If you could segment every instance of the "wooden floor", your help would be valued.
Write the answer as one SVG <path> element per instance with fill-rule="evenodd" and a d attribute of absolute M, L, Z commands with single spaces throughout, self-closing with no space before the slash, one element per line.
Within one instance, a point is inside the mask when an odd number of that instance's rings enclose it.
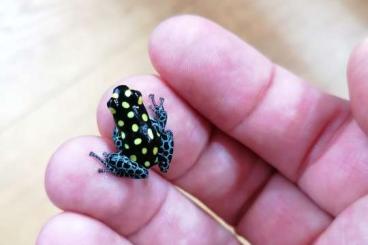
<path fill-rule="evenodd" d="M 216 21 L 233 31 L 280 64 L 299 74 L 321 88 L 343 97 L 348 96 L 345 78 L 345 67 L 350 51 L 356 43 L 368 35 L 368 2 L 364 0 L 329 1 L 309 0 L 236 0 L 215 2 L 210 0 L 194 1 L 160 1 L 112 0 L 103 1 L 93 0 L 53 0 L 17 1 L 1 0 L 0 15 L 0 162 L 2 174 L 0 180 L 0 244 L 33 244 L 38 231 L 47 218 L 57 211 L 49 202 L 43 187 L 43 178 L 48 159 L 58 145 L 70 137 L 86 134 L 96 134 L 95 109 L 102 92 L 118 79 L 132 74 L 153 73 L 147 54 L 147 40 L 152 29 L 162 20 L 172 15 L 185 13 L 200 14 Z"/>

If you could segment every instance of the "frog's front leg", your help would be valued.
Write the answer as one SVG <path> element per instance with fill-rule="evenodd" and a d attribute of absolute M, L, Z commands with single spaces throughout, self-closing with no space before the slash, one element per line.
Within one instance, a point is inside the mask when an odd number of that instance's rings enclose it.
<path fill-rule="evenodd" d="M 174 146 L 173 134 L 172 131 L 168 130 L 166 131 L 161 132 L 161 143 L 158 154 L 158 158 L 157 159 L 160 170 L 162 172 L 166 173 L 170 167 L 170 163 L 172 159 Z"/>
<path fill-rule="evenodd" d="M 154 96 L 153 94 L 150 94 L 149 97 L 151 99 L 152 103 L 153 104 L 148 107 L 155 113 L 155 120 L 159 123 L 160 127 L 160 128 L 164 129 L 166 125 L 167 119 L 167 113 L 164 108 L 163 106 L 164 98 L 159 98 L 160 103 L 158 105 L 155 101 Z"/>
<path fill-rule="evenodd" d="M 133 178 L 138 179 L 146 178 L 148 175 L 148 170 L 144 167 L 140 166 L 137 162 L 131 160 L 127 157 L 119 152 L 117 153 L 103 153 L 104 158 L 99 157 L 98 155 L 93 152 L 90 152 L 90 156 L 95 158 L 103 164 L 105 168 L 98 170 L 98 173 L 109 172 L 117 176 L 121 176 Z"/>
<path fill-rule="evenodd" d="M 123 151 L 123 141 L 121 135 L 121 134 L 118 129 L 119 128 L 115 127 L 113 133 L 112 138 L 114 143 L 117 150 L 118 151 Z"/>

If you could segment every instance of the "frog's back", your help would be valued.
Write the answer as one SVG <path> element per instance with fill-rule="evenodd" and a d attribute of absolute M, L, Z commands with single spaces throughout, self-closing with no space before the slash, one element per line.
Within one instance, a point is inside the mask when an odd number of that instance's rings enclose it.
<path fill-rule="evenodd" d="M 107 104 L 114 117 L 115 124 L 118 130 L 123 143 L 121 149 L 126 156 L 130 157 L 130 159 L 148 168 L 155 164 L 161 138 L 157 137 L 158 134 L 153 126 L 143 103 L 142 94 L 138 91 L 129 89 L 126 85 L 122 85 L 115 88 L 112 96 Z"/>

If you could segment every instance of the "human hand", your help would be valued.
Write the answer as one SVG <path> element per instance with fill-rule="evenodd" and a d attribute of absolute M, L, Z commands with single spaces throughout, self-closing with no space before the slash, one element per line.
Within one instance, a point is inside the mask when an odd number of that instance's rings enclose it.
<path fill-rule="evenodd" d="M 355 50 L 350 61 L 348 72 L 351 103 L 319 91 L 270 61 L 232 34 L 202 18 L 190 16 L 181 16 L 164 21 L 153 33 L 150 43 L 150 58 L 160 76 L 136 76 L 123 81 L 129 86 L 142 92 L 147 102 L 149 93 L 153 93 L 166 99 L 165 106 L 168 112 L 168 128 L 173 129 L 175 140 L 174 158 L 168 174 L 160 175 L 151 171 L 148 179 L 142 180 L 119 178 L 109 174 L 98 174 L 99 163 L 88 156 L 89 152 L 112 152 L 111 136 L 113 120 L 105 104 L 112 91 L 106 93 L 98 109 L 98 124 L 102 137 L 83 136 L 71 140 L 61 146 L 50 160 L 46 176 L 46 190 L 53 203 L 65 211 L 49 221 L 39 235 L 38 244 L 238 244 L 237 239 L 174 187 L 176 185 L 197 197 L 253 244 L 335 244 L 368 244 L 368 222 L 366 218 L 368 212 L 368 140 L 364 131 L 368 133 L 368 112 L 366 108 L 368 97 L 368 41 Z"/>

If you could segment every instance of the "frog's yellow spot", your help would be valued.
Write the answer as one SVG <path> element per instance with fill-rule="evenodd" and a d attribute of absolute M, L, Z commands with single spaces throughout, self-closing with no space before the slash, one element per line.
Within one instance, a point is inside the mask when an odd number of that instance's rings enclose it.
<path fill-rule="evenodd" d="M 124 101 L 122 103 L 122 107 L 126 109 L 130 107 L 129 103 Z"/>
<path fill-rule="evenodd" d="M 130 91 L 129 89 L 125 91 L 125 96 L 127 97 L 131 96 L 132 93 L 131 90 Z"/>
<path fill-rule="evenodd" d="M 129 149 L 129 145 L 128 144 L 124 144 L 124 148 L 127 149 Z"/>
<path fill-rule="evenodd" d="M 152 139 L 154 138 L 154 136 L 151 128 L 150 127 L 147 131 L 149 137 Z"/>
<path fill-rule="evenodd" d="M 134 117 L 134 113 L 131 111 L 127 113 L 128 118 L 133 118 Z"/>
<path fill-rule="evenodd" d="M 147 152 L 147 148 L 143 147 L 142 150 L 142 154 L 146 154 Z"/>
<path fill-rule="evenodd" d="M 137 145 L 141 144 L 142 143 L 142 139 L 141 138 L 137 138 L 134 140 L 134 144 Z"/>
<path fill-rule="evenodd" d="M 136 155 L 131 155 L 130 158 L 130 160 L 135 161 L 137 161 L 137 159 Z"/>
<path fill-rule="evenodd" d="M 149 167 L 150 166 L 150 162 L 149 161 L 145 161 L 144 164 L 145 167 Z"/>
<path fill-rule="evenodd" d="M 137 124 L 133 124 L 132 126 L 132 130 L 133 132 L 137 132 L 139 130 L 139 126 Z"/>
<path fill-rule="evenodd" d="M 109 109 L 112 114 L 116 114 L 116 110 L 114 108 L 110 107 L 109 108 Z"/>
<path fill-rule="evenodd" d="M 116 99 L 119 98 L 119 94 L 117 93 L 113 93 L 112 96 L 112 98 Z"/>
<path fill-rule="evenodd" d="M 160 137 L 160 133 L 158 132 L 157 131 L 157 136 Z"/>
<path fill-rule="evenodd" d="M 124 139 L 125 139 L 126 136 L 124 132 L 121 132 L 121 138 Z"/>
<path fill-rule="evenodd" d="M 141 96 L 138 98 L 138 103 L 137 101 L 138 105 L 142 105 L 143 104 L 143 100 Z"/>
<path fill-rule="evenodd" d="M 153 149 L 153 153 L 155 156 L 158 152 L 158 147 L 154 147 Z"/>
<path fill-rule="evenodd" d="M 142 116 L 143 121 L 147 122 L 148 120 L 148 115 L 145 113 L 143 113 Z"/>
<path fill-rule="evenodd" d="M 122 120 L 118 120 L 118 126 L 120 127 L 124 126 L 124 121 Z"/>

